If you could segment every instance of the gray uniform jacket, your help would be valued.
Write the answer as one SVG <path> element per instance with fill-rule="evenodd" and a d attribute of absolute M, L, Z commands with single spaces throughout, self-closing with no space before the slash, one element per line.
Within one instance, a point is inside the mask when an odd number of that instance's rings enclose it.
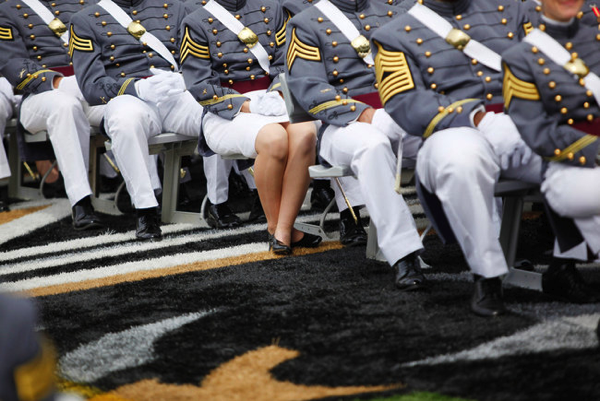
<path fill-rule="evenodd" d="M 404 14 L 377 31 L 372 38 L 377 55 L 375 59 L 381 96 L 385 109 L 399 125 L 412 135 L 427 137 L 436 131 L 452 127 L 471 126 L 469 115 L 476 108 L 484 104 L 502 104 L 502 72 L 494 70 L 472 59 L 437 35 L 409 14 Z M 499 54 L 518 43 L 532 27 L 526 16 L 527 9 L 523 3 L 510 0 L 457 0 L 453 2 L 441 2 L 433 0 L 424 0 L 423 4 L 436 12 L 453 26 Z"/>
<path fill-rule="evenodd" d="M 248 98 L 235 89 L 227 86 L 246 81 L 255 81 L 269 76 L 272 80 L 268 90 L 276 89 L 279 85 L 277 75 L 284 71 L 286 41 L 285 30 L 287 22 L 279 3 L 274 0 L 218 0 L 217 2 L 238 18 L 241 23 L 255 34 L 268 55 L 270 64 L 268 73 L 263 70 L 248 46 L 203 7 L 198 9 L 185 18 L 181 26 L 181 59 L 184 77 L 188 90 L 205 109 L 224 118 L 231 120 L 236 116 L 242 105 Z"/>
<path fill-rule="evenodd" d="M 291 17 L 295 15 L 314 4 L 318 3 L 318 0 L 279 0 L 285 12 Z"/>
<path fill-rule="evenodd" d="M 116 96 L 127 94 L 138 97 L 134 84 L 137 80 L 152 75 L 150 68 L 173 70 L 173 66 L 146 44 L 142 43 L 117 22 L 105 9 L 96 5 L 79 12 L 72 17 L 71 44 L 72 58 L 79 86 L 88 102 L 92 105 L 104 104 Z M 138 20 L 144 28 L 158 38 L 173 55 L 174 59 L 178 61 L 178 28 L 185 15 L 184 4 L 176 0 L 113 0 L 134 20 Z"/>
<path fill-rule="evenodd" d="M 68 52 L 68 46 L 60 38 L 31 8 L 21 1 L 17 0 L 10 0 L 0 4 L 0 57 L 0 73 L 7 78 L 15 88 L 25 94 L 32 94 L 44 92 L 52 89 L 52 83 L 54 76 L 63 74 L 50 70 L 51 68 L 69 66 L 71 61 Z M 61 21 L 65 29 L 69 29 L 69 22 L 72 15 L 90 5 L 96 3 L 96 0 L 41 0 L 41 3 Z"/>
<path fill-rule="evenodd" d="M 600 116 L 600 109 L 592 93 L 582 86 L 580 81 L 563 67 L 556 64 L 531 44 L 524 42 L 503 53 L 505 105 L 508 112 L 518 128 L 525 142 L 537 153 L 547 161 L 566 163 L 574 166 L 593 167 L 600 144 L 598 137 L 587 134 L 583 129 L 600 134 L 598 121 L 594 126 L 592 122 Z M 572 53 L 577 53 L 593 73 L 600 74 L 600 51 L 598 29 L 575 19 L 569 27 L 563 27 L 546 24 L 545 31 Z"/>
<path fill-rule="evenodd" d="M 363 111 L 370 106 L 351 97 L 377 92 L 377 87 L 374 66 L 366 64 L 348 40 L 332 22 L 316 7 L 310 7 L 293 17 L 288 24 L 288 38 L 289 42 L 287 58 L 288 74 L 287 78 L 290 89 L 302 107 L 313 117 L 329 124 L 344 126 L 358 118 Z M 356 0 L 356 2 L 347 0 L 331 0 L 367 39 L 397 15 L 405 12 L 411 6 L 397 0 Z"/>

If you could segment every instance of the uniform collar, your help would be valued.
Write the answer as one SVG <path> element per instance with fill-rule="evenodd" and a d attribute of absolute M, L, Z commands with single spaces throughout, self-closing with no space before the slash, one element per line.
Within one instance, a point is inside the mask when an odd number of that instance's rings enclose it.
<path fill-rule="evenodd" d="M 574 17 L 570 24 L 554 23 L 546 18 L 542 17 L 540 22 L 545 25 L 545 32 L 549 35 L 556 39 L 567 39 L 571 38 L 575 36 L 579 28 L 579 19 L 575 18 Z"/>
<path fill-rule="evenodd" d="M 114 3 L 122 7 L 135 7 L 142 3 L 144 1 L 142 0 L 113 0 Z"/>
<path fill-rule="evenodd" d="M 465 13 L 471 4 L 471 0 L 461 0 L 447 1 L 443 2 L 438 0 L 423 0 L 423 4 L 432 10 L 441 15 L 448 16 L 453 16 Z"/>
<path fill-rule="evenodd" d="M 368 0 L 331 0 L 329 1 L 342 11 L 347 12 L 355 12 L 364 10 L 368 6 L 369 2 Z"/>
<path fill-rule="evenodd" d="M 246 5 L 246 0 L 212 0 L 215 1 L 229 11 L 236 11 L 240 9 Z"/>

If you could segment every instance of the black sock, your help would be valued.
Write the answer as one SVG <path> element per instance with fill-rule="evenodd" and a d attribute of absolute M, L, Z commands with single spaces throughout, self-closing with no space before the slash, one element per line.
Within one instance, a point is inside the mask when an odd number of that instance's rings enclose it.
<path fill-rule="evenodd" d="M 158 208 L 156 207 L 152 207 L 150 208 L 136 209 L 136 213 L 138 217 L 144 216 L 148 216 L 157 215 L 158 213 Z"/>

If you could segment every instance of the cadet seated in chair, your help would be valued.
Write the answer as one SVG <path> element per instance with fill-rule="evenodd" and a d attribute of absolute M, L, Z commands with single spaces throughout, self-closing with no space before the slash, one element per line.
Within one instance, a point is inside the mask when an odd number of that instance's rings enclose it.
<path fill-rule="evenodd" d="M 270 250 L 278 254 L 290 254 L 293 247 L 305 246 L 314 247 L 320 243 L 321 238 L 293 229 L 293 224 L 304 199 L 309 184 L 308 167 L 315 161 L 315 127 L 313 123 L 289 124 L 283 100 L 277 90 L 279 84 L 276 77 L 284 70 L 286 21 L 279 3 L 273 0 L 213 0 L 187 17 L 181 27 L 181 56 L 185 80 L 190 92 L 208 111 L 203 122 L 203 136 L 210 150 L 222 155 L 239 154 L 255 159 L 254 170 L 257 189 L 267 220 Z"/>
<path fill-rule="evenodd" d="M 402 196 L 394 191 L 397 159 L 393 148 L 404 147 L 404 155 L 415 158 L 421 139 L 408 136 L 381 107 L 368 39 L 379 27 L 407 9 L 398 2 L 371 2 L 364 0 L 320 0 L 318 3 L 294 16 L 288 24 L 288 86 L 304 110 L 323 122 L 320 144 L 320 155 L 327 163 L 349 165 L 357 178 L 358 185 L 350 189 L 350 199 L 365 204 L 377 231 L 378 243 L 386 259 L 395 271 L 395 286 L 403 291 L 422 288 L 425 284 L 418 257 L 423 248 L 411 213 Z"/>
<path fill-rule="evenodd" d="M 102 117 L 102 110 L 91 106 L 84 100 L 70 66 L 69 47 L 69 20 L 74 13 L 86 7 L 95 1 L 63 0 L 56 1 L 36 0 L 27 3 L 11 0 L 0 4 L 0 72 L 24 97 L 20 107 L 20 122 L 24 129 L 32 133 L 47 131 L 65 182 L 65 187 L 72 209 L 73 227 L 78 230 L 101 227 L 101 221 L 95 214 L 91 205 L 91 190 L 88 180 L 90 125 L 98 126 Z"/>
<path fill-rule="evenodd" d="M 544 159 L 542 192 L 551 211 L 549 216 L 557 238 L 552 262 L 542 277 L 542 291 L 558 299 L 579 303 L 600 302 L 600 294 L 585 283 L 575 266 L 577 260 L 597 259 L 600 248 L 600 168 L 595 164 L 600 146 L 600 81 L 597 76 L 600 72 L 600 54 L 598 50 L 598 28 L 579 19 L 584 1 L 564 2 L 557 0 L 542 0 L 538 29 L 530 33 L 523 42 L 503 53 L 505 106 L 525 142 Z"/>

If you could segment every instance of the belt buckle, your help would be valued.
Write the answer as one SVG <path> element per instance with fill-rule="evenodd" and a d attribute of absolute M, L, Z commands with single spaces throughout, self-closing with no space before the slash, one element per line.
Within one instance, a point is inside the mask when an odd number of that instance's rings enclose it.
<path fill-rule="evenodd" d="M 127 31 L 138 40 L 146 33 L 146 29 L 141 25 L 141 23 L 134 21 L 133 21 L 127 26 Z"/>
<path fill-rule="evenodd" d="M 54 18 L 48 25 L 49 28 L 59 37 L 61 37 L 67 30 L 67 28 L 63 22 L 57 18 Z"/>
<path fill-rule="evenodd" d="M 238 37 L 244 44 L 250 48 L 254 47 L 258 42 L 258 38 L 256 34 L 249 28 L 245 27 L 239 32 Z"/>
<path fill-rule="evenodd" d="M 360 35 L 351 41 L 351 45 L 360 57 L 363 58 L 367 57 L 371 52 L 371 49 L 369 41 L 365 36 L 361 35 Z"/>
<path fill-rule="evenodd" d="M 448 43 L 457 49 L 462 51 L 466 46 L 470 40 L 470 36 L 464 32 L 458 29 L 454 28 L 448 33 L 445 39 L 447 43 Z"/>
<path fill-rule="evenodd" d="M 582 59 L 578 58 L 573 58 L 563 66 L 563 67 L 572 73 L 577 75 L 581 78 L 583 78 L 588 75 L 589 71 L 588 67 Z"/>

